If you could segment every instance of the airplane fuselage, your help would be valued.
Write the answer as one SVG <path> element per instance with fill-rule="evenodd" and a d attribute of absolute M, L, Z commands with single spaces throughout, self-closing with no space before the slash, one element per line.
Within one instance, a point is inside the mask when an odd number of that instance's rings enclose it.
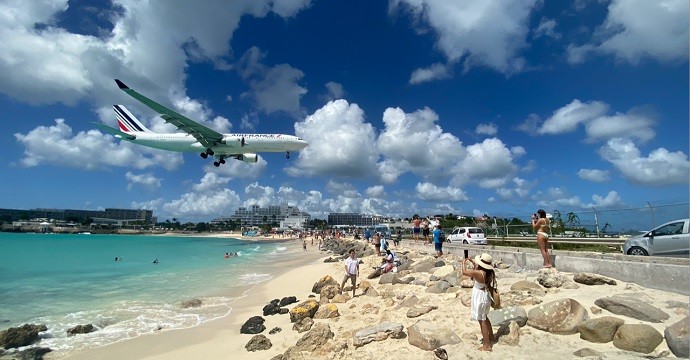
<path fill-rule="evenodd" d="M 280 134 L 224 134 L 227 141 L 217 144 L 213 147 L 213 151 L 218 155 L 234 155 L 244 153 L 269 152 L 285 152 L 299 150 L 307 146 L 307 143 L 295 136 Z M 181 152 L 203 152 L 206 148 L 195 138 L 192 135 L 183 133 L 161 133 L 141 132 L 136 134 L 136 138 L 129 141 L 139 145 L 165 150 Z M 244 145 L 241 143 L 244 138 Z"/>

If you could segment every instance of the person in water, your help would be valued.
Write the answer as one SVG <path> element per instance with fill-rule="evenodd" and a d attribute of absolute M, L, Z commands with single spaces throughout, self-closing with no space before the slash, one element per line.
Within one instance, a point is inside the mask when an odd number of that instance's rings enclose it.
<path fill-rule="evenodd" d="M 153 264 L 158 264 L 159 262 L 157 258 L 153 261 Z"/>
<path fill-rule="evenodd" d="M 228 252 L 226 252 L 224 256 L 225 259 L 229 259 L 230 256 Z"/>

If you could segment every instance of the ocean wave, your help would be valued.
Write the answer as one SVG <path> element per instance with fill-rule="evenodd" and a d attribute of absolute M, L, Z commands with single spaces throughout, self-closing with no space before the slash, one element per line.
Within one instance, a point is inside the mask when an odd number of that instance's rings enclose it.
<path fill-rule="evenodd" d="M 239 276 L 239 280 L 241 285 L 254 285 L 271 279 L 272 278 L 271 274 L 267 274 L 263 273 L 260 274 L 254 273 L 250 274 L 244 274 Z"/>
<path fill-rule="evenodd" d="M 71 313 L 64 316 L 50 316 L 36 319 L 36 323 L 45 323 L 49 330 L 41 335 L 39 346 L 46 347 L 59 351 L 64 356 L 83 349 L 101 346 L 137 337 L 141 335 L 158 331 L 189 328 L 228 315 L 232 309 L 231 305 L 237 298 L 219 297 L 202 298 L 202 306 L 195 308 L 181 308 L 179 304 L 136 302 L 120 302 L 113 308 L 106 310 L 82 311 Z M 67 336 L 67 330 L 79 324 L 92 324 L 97 328 L 95 332 L 73 336 Z"/>

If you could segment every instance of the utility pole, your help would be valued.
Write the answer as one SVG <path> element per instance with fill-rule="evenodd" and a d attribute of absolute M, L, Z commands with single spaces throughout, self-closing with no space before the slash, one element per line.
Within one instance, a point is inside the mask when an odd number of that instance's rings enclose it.
<path fill-rule="evenodd" d="M 593 206 L 592 208 L 594 211 L 595 223 L 595 227 L 597 235 L 597 237 L 600 237 L 600 230 L 598 220 L 598 216 L 597 211 Z"/>

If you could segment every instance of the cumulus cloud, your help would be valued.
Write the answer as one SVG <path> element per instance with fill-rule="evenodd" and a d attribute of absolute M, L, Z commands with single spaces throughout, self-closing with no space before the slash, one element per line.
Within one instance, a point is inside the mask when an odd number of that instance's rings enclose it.
<path fill-rule="evenodd" d="M 409 84 L 414 85 L 435 80 L 450 78 L 453 75 L 451 70 L 446 64 L 436 63 L 427 68 L 419 68 L 413 71 L 411 75 L 409 80 Z"/>
<path fill-rule="evenodd" d="M 18 133 L 14 134 L 16 140 L 25 147 L 24 156 L 20 161 L 21 165 L 31 167 L 43 165 L 60 166 L 89 170 L 102 169 L 114 166 L 141 169 L 157 166 L 170 170 L 177 169 L 184 161 L 180 154 L 142 147 L 124 142 L 117 144 L 111 135 L 105 135 L 96 130 L 81 131 L 74 135 L 71 127 L 65 123 L 65 119 L 55 119 L 55 125 L 49 126 L 39 126 L 25 134 Z"/>
<path fill-rule="evenodd" d="M 496 125 L 492 123 L 487 123 L 489 124 L 478 124 L 475 130 L 476 133 L 479 134 L 493 136 L 498 132 L 498 129 Z"/>
<path fill-rule="evenodd" d="M 453 169 L 454 176 L 451 183 L 456 184 L 462 184 L 472 180 L 477 182 L 480 187 L 487 188 L 496 188 L 504 185 L 517 171 L 517 167 L 513 162 L 514 155 L 499 138 L 489 138 L 479 143 L 471 145 L 466 148 L 467 156 L 459 162 L 457 166 Z"/>
<path fill-rule="evenodd" d="M 597 194 L 593 195 L 592 198 L 593 202 L 587 204 L 583 207 L 606 206 L 618 205 L 622 204 L 622 200 L 619 194 L 615 191 L 611 191 L 604 197 Z"/>
<path fill-rule="evenodd" d="M 375 198 L 379 198 L 384 196 L 385 194 L 384 186 L 382 185 L 375 185 L 377 186 L 372 186 L 367 188 L 365 191 L 366 196 Z"/>
<path fill-rule="evenodd" d="M 442 176 L 460 159 L 465 156 L 465 150 L 458 138 L 451 134 L 444 132 L 437 123 L 439 117 L 433 110 L 426 108 L 410 113 L 405 113 L 401 108 L 389 108 L 384 111 L 383 120 L 385 127 L 377 141 L 378 147 L 384 158 L 378 165 L 378 171 L 384 183 L 391 183 L 397 180 L 399 175 L 408 171 L 426 177 L 430 176 L 435 177 Z"/>
<path fill-rule="evenodd" d="M 592 42 L 580 45 L 570 44 L 568 48 L 568 58 L 571 63 L 579 63 L 587 60 L 586 54 L 593 52 L 612 55 L 619 59 L 636 65 L 642 58 L 649 58 L 663 62 L 686 61 L 688 57 L 688 5 L 686 0 L 672 0 L 639 2 L 632 2 L 624 0 L 614 0 L 609 4 L 607 18 L 595 31 Z"/>
<path fill-rule="evenodd" d="M 680 151 L 675 152 L 671 152 L 664 148 L 659 148 L 652 151 L 645 157 L 632 141 L 628 139 L 616 138 L 609 140 L 606 144 L 599 149 L 599 153 L 603 159 L 610 162 L 630 182 L 644 185 L 657 186 L 661 186 L 675 184 L 687 184 L 690 176 L 690 167 L 687 154 Z"/>
<path fill-rule="evenodd" d="M 182 216 L 190 218 L 195 218 L 219 214 L 225 211 L 229 211 L 236 208 L 240 205 L 240 198 L 233 190 L 223 187 L 228 183 L 229 179 L 213 173 L 206 173 L 198 184 L 193 184 L 191 191 L 184 194 L 179 198 L 163 204 L 162 209 L 164 215 L 179 217 Z"/>
<path fill-rule="evenodd" d="M 327 101 L 335 100 L 344 98 L 345 92 L 343 86 L 339 83 L 331 81 L 330 81 L 325 84 L 328 93 L 325 97 Z"/>
<path fill-rule="evenodd" d="M 294 176 L 331 176 L 360 177 L 374 174 L 376 162 L 379 156 L 374 128 L 371 124 L 365 122 L 364 113 L 356 104 L 350 104 L 344 99 L 329 102 L 302 121 L 295 124 L 295 134 L 308 142 L 309 146 L 299 151 L 298 156 L 292 167 L 286 169 L 287 174 Z"/>
<path fill-rule="evenodd" d="M 579 124 L 584 123 L 603 115 L 608 111 L 608 105 L 598 101 L 594 101 L 583 103 L 576 98 L 572 102 L 557 110 L 553 114 L 550 118 L 546 119 L 537 132 L 542 135 L 547 134 L 560 134 L 575 131 Z"/>
<path fill-rule="evenodd" d="M 561 34 L 555 31 L 555 27 L 558 25 L 554 19 L 549 19 L 543 16 L 538 27 L 534 31 L 534 37 L 537 38 L 542 37 L 546 37 L 552 39 L 557 40 L 561 38 Z"/>
<path fill-rule="evenodd" d="M 540 122 L 541 124 L 541 119 L 538 115 L 534 114 L 530 114 L 523 122 L 519 124 L 514 127 L 515 130 L 524 132 L 532 136 L 537 135 Z"/>
<path fill-rule="evenodd" d="M 451 63 L 462 63 L 466 71 L 473 66 L 484 66 L 506 74 L 510 74 L 522 71 L 525 66 L 525 59 L 517 55 L 526 45 L 525 39 L 529 31 L 528 24 L 530 12 L 540 2 L 536 0 L 513 0 L 509 1 L 499 0 L 441 2 L 428 0 L 391 0 L 390 5 L 390 12 L 405 8 L 414 18 L 420 32 L 425 30 L 421 26 L 428 25 L 437 33 L 436 48 L 440 50 Z"/>
<path fill-rule="evenodd" d="M 253 98 L 259 110 L 267 114 L 278 112 L 284 112 L 297 117 L 302 115 L 303 111 L 300 104 L 301 97 L 307 93 L 307 89 L 297 85 L 305 74 L 300 70 L 294 68 L 287 64 L 281 64 L 271 67 L 262 64 L 261 62 L 265 56 L 258 48 L 252 46 L 243 56 L 239 63 L 238 71 L 243 78 L 248 81 L 251 91 L 245 92 L 242 96 Z"/>
<path fill-rule="evenodd" d="M 155 177 L 152 173 L 136 174 L 128 171 L 125 175 L 127 182 L 127 189 L 130 190 L 135 185 L 140 185 L 150 189 L 155 189 L 161 187 L 161 179 Z"/>
<path fill-rule="evenodd" d="M 605 182 L 610 180 L 610 176 L 609 171 L 604 170 L 592 169 L 580 169 L 577 174 L 582 179 L 595 182 Z"/>
<path fill-rule="evenodd" d="M 415 190 L 418 198 L 428 201 L 465 201 L 469 200 L 466 192 L 459 188 L 449 186 L 447 187 L 439 187 L 426 181 L 425 183 L 417 183 Z"/>
<path fill-rule="evenodd" d="M 618 137 L 624 137 L 632 139 L 636 139 L 643 143 L 647 142 L 655 137 L 655 132 L 652 128 L 655 122 L 651 115 L 633 109 L 627 113 L 618 113 L 612 116 L 603 116 L 593 119 L 585 125 L 585 129 L 588 136 L 587 140 L 591 142 L 602 141 Z"/>

